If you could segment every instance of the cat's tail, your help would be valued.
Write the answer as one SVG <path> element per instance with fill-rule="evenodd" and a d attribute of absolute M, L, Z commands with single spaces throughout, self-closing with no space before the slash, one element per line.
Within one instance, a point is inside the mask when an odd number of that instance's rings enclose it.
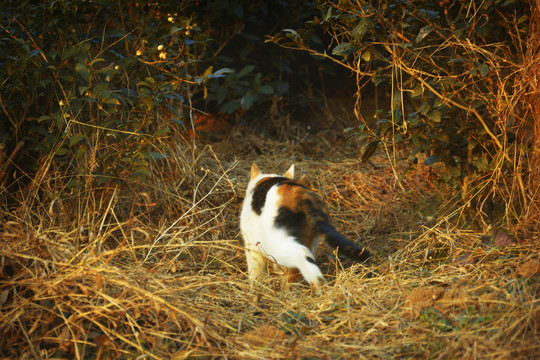
<path fill-rule="evenodd" d="M 337 231 L 333 226 L 328 223 L 324 221 L 318 221 L 316 224 L 321 233 L 324 235 L 325 239 L 330 246 L 338 249 L 339 253 L 343 254 L 355 261 L 360 262 L 364 262 L 368 260 L 372 255 L 366 248 L 361 248 L 346 238 Z"/>

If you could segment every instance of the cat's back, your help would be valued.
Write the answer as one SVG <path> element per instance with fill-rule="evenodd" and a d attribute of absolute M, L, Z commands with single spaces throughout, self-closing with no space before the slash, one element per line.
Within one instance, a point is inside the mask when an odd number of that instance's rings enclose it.
<path fill-rule="evenodd" d="M 276 219 L 277 221 L 287 219 L 291 221 L 301 222 L 305 222 L 311 218 L 326 219 L 328 215 L 327 209 L 325 204 L 321 197 L 313 190 L 302 182 L 291 179 L 287 177 L 275 175 L 269 175 L 254 179 L 249 184 L 243 207 L 243 216 L 250 219 L 250 221 L 265 221 L 267 218 L 269 223 L 274 224 Z"/>

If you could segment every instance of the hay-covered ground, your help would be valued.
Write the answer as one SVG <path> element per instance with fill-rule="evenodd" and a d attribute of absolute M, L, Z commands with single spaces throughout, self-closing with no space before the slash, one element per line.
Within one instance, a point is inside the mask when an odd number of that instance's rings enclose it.
<path fill-rule="evenodd" d="M 168 158 L 153 164 L 153 180 L 147 183 L 110 184 L 98 185 L 89 179 L 85 192 L 75 192 L 65 185 L 62 172 L 45 166 L 24 191 L 5 198 L 1 216 L 0 279 L 0 358 L 39 359 L 383 359 L 403 358 L 486 359 L 532 359 L 540 357 L 540 262 L 536 235 L 515 236 L 487 228 L 475 231 L 456 227 L 458 212 L 447 212 L 450 191 L 436 183 L 429 168 L 420 167 L 406 173 L 406 161 L 393 161 L 393 154 L 379 153 L 367 164 L 361 163 L 360 143 L 343 133 L 343 123 L 332 118 L 325 124 L 309 126 L 300 121 L 283 121 L 266 133 L 240 126 L 211 145 L 183 140 L 172 148 Z M 245 261 L 238 229 L 239 214 L 251 163 L 255 161 L 265 172 L 283 172 L 294 161 L 298 177 L 320 191 L 326 200 L 337 228 L 350 239 L 364 243 L 377 255 L 371 264 L 364 267 L 336 257 L 328 247 L 321 246 L 317 258 L 329 282 L 319 296 L 301 281 L 289 291 L 280 291 L 277 277 L 252 288 L 247 280 Z"/>

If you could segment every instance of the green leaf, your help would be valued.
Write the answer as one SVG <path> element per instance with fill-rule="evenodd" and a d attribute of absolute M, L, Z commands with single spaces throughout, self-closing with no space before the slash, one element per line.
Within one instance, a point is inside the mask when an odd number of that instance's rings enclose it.
<path fill-rule="evenodd" d="M 416 43 L 418 43 L 424 39 L 427 35 L 433 31 L 433 27 L 432 25 L 428 25 L 421 28 L 415 40 Z"/>
<path fill-rule="evenodd" d="M 141 96 L 140 101 L 144 106 L 147 110 L 151 110 L 154 104 L 153 101 L 154 100 L 150 97 L 142 97 Z"/>
<path fill-rule="evenodd" d="M 41 51 L 40 49 L 36 49 L 31 51 L 28 54 L 27 59 L 31 59 L 32 58 L 36 55 L 42 52 Z"/>
<path fill-rule="evenodd" d="M 147 159 L 155 159 L 153 160 L 159 159 L 163 159 L 168 157 L 168 156 L 160 152 L 153 151 L 149 151 L 144 154 L 144 158 Z"/>
<path fill-rule="evenodd" d="M 255 89 L 259 88 L 261 85 L 261 81 L 262 75 L 260 72 L 256 74 L 253 80 L 253 85 Z"/>
<path fill-rule="evenodd" d="M 262 85 L 258 90 L 259 93 L 267 95 L 270 95 L 274 93 L 274 89 L 269 85 Z"/>
<path fill-rule="evenodd" d="M 379 140 L 375 140 L 367 145 L 365 149 L 361 159 L 362 163 L 366 163 L 371 157 L 375 152 L 380 142 Z"/>
<path fill-rule="evenodd" d="M 84 95 L 89 88 L 88 86 L 79 86 L 79 93 L 80 95 Z"/>
<path fill-rule="evenodd" d="M 78 144 L 84 137 L 84 135 L 80 133 L 76 133 L 71 137 L 69 141 L 71 147 L 72 146 Z"/>
<path fill-rule="evenodd" d="M 59 129 L 62 128 L 65 122 L 63 114 L 60 112 L 58 112 L 53 115 L 53 116 L 56 125 Z"/>
<path fill-rule="evenodd" d="M 459 167 L 452 167 L 450 171 L 450 175 L 455 178 L 461 176 L 462 173 Z"/>
<path fill-rule="evenodd" d="M 37 122 L 38 120 L 38 123 L 43 121 L 52 119 L 52 116 L 48 115 L 42 115 L 38 118 Z"/>
<path fill-rule="evenodd" d="M 90 66 L 94 66 L 96 64 L 101 62 L 105 62 L 105 59 L 101 58 L 97 58 L 93 59 L 90 63 Z"/>
<path fill-rule="evenodd" d="M 415 126 L 419 124 L 419 117 L 415 114 L 417 113 L 413 113 L 412 115 L 411 113 L 407 119 L 407 123 L 411 124 L 411 125 Z"/>
<path fill-rule="evenodd" d="M 90 43 L 88 42 L 83 42 L 73 47 L 68 49 L 64 52 L 62 56 L 62 60 L 65 60 L 76 55 L 87 54 L 90 48 Z"/>
<path fill-rule="evenodd" d="M 329 6 L 324 18 L 324 21 L 328 21 L 332 16 L 332 12 L 333 8 L 330 6 Z"/>
<path fill-rule="evenodd" d="M 152 135 L 154 138 L 158 138 L 164 135 L 169 133 L 170 131 L 170 130 L 169 126 L 166 126 L 162 127 Z"/>
<path fill-rule="evenodd" d="M 255 66 L 253 65 L 247 65 L 243 68 L 242 68 L 238 74 L 238 79 L 242 78 L 243 77 L 252 72 L 255 68 Z"/>
<path fill-rule="evenodd" d="M 171 35 L 184 30 L 184 28 L 183 27 L 173 26 L 170 29 L 170 33 Z"/>
<path fill-rule="evenodd" d="M 75 159 L 80 160 L 87 150 L 85 146 L 79 146 L 75 151 L 74 155 Z M 77 168 L 76 171 L 77 173 L 77 170 L 81 171 L 80 168 Z M 83 173 L 78 173 L 81 174 Z"/>
<path fill-rule="evenodd" d="M 238 110 L 241 106 L 239 101 L 234 100 L 226 103 L 220 108 L 220 112 L 224 114 L 230 114 Z"/>
<path fill-rule="evenodd" d="M 466 62 L 467 60 L 463 58 L 454 58 L 449 60 L 448 59 L 448 63 L 453 63 Z"/>
<path fill-rule="evenodd" d="M 242 109 L 245 111 L 249 110 L 252 106 L 255 98 L 254 97 L 252 94 L 248 93 L 244 96 L 243 96 L 240 102 Z"/>
<path fill-rule="evenodd" d="M 441 120 L 441 112 L 438 110 L 434 110 L 428 114 L 429 118 L 434 122 L 439 123 Z"/>
<path fill-rule="evenodd" d="M 233 72 L 235 71 L 229 68 L 223 68 L 218 70 L 210 76 L 213 78 L 216 78 L 223 77 L 227 74 L 231 73 L 235 73 Z"/>
<path fill-rule="evenodd" d="M 90 76 L 89 73 L 88 69 L 84 63 L 78 63 L 75 65 L 75 69 L 79 74 L 85 81 L 89 81 Z"/>
<path fill-rule="evenodd" d="M 121 102 L 116 98 L 108 98 L 103 101 L 104 104 L 117 105 L 121 105 Z"/>
<path fill-rule="evenodd" d="M 490 68 L 487 64 L 483 63 L 485 64 L 480 64 L 476 66 L 476 68 L 480 73 L 482 77 L 484 77 L 489 73 L 490 69 Z"/>
<path fill-rule="evenodd" d="M 60 156 L 62 156 L 68 153 L 68 149 L 64 147 L 60 147 L 56 152 L 55 155 Z"/>
<path fill-rule="evenodd" d="M 139 81 L 137 84 L 137 86 L 142 87 L 146 87 L 150 88 L 152 87 L 151 83 L 148 82 L 143 80 L 144 81 Z"/>
<path fill-rule="evenodd" d="M 354 38 L 357 42 L 361 42 L 362 39 L 365 34 L 373 28 L 374 24 L 370 17 L 361 17 L 360 21 L 359 22 L 354 29 L 353 28 L 352 34 Z"/>
<path fill-rule="evenodd" d="M 473 160 L 473 163 L 478 170 L 483 171 L 488 171 L 489 169 L 489 163 L 486 157 L 484 156 L 482 156 Z"/>
<path fill-rule="evenodd" d="M 217 89 L 216 94 L 216 99 L 219 105 L 220 104 L 225 100 L 225 99 L 227 95 L 227 88 L 223 86 L 221 86 Z"/>
<path fill-rule="evenodd" d="M 96 85 L 92 90 L 92 97 L 95 98 L 100 98 L 104 96 L 108 89 L 109 85 L 109 83 L 107 82 L 101 82 L 97 84 Z"/>
<path fill-rule="evenodd" d="M 402 105 L 402 92 L 400 91 L 395 91 L 392 98 L 392 108 L 395 109 L 400 109 Z"/>
<path fill-rule="evenodd" d="M 332 54 L 335 55 L 346 57 L 357 50 L 358 48 L 353 44 L 348 42 L 344 42 L 344 43 L 339 44 L 332 50 Z"/>

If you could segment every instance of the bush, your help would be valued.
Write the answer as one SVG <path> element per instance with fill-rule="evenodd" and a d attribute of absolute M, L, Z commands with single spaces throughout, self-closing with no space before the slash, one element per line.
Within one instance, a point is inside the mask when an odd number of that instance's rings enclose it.
<path fill-rule="evenodd" d="M 285 93 L 288 88 L 287 72 L 293 72 L 288 65 L 292 59 L 267 56 L 277 47 L 264 46 L 263 35 L 274 26 L 310 16 L 314 8 L 308 0 L 269 6 L 264 2 L 235 2 L 227 0 L 201 2 L 187 1 L 162 1 L 158 5 L 144 1 L 46 1 L 38 3 L 9 0 L 4 3 L 0 13 L 3 27 L 0 37 L 0 74 L 4 80 L 0 92 L 0 104 L 4 116 L 0 121 L 3 157 L 9 157 L 29 176 L 44 163 L 52 161 L 76 174 L 69 186 L 83 186 L 113 181 L 143 180 L 151 174 L 151 160 L 167 157 L 167 150 L 199 109 L 230 114 L 238 110 L 249 111 L 255 106 Z M 0 180 L 7 181 L 9 162 L 0 162 L 4 167 Z"/>
<path fill-rule="evenodd" d="M 187 45 L 188 38 L 183 29 L 191 25 L 188 18 L 167 16 L 166 11 L 172 9 L 174 2 L 164 2 L 156 13 L 150 13 L 137 3 L 111 1 L 85 2 L 67 1 L 46 1 L 41 3 L 8 1 L 2 9 L 2 21 L 6 26 L 1 34 L 0 45 L 3 58 L 0 70 L 5 81 L 1 91 L 3 110 L 9 122 L 3 121 L 2 126 L 11 130 L 13 137 L 0 139 L 10 148 L 19 143 L 25 143 L 21 156 L 32 159 L 23 169 L 35 168 L 40 155 L 50 154 L 55 162 L 74 170 L 78 177 L 73 179 L 73 185 L 130 178 L 143 178 L 149 174 L 148 160 L 160 155 L 160 149 L 155 140 L 169 134 L 173 127 L 182 126 L 184 117 L 182 111 L 183 95 L 189 88 L 186 65 L 196 58 L 196 51 Z M 173 120 L 163 125 L 160 113 L 165 109 L 174 114 Z"/>
<path fill-rule="evenodd" d="M 529 35 L 530 5 L 525 1 L 463 1 L 462 2 L 388 1 L 323 1 L 320 6 L 320 14 L 298 31 L 286 30 L 268 39 L 285 47 L 306 50 L 334 60 L 357 74 L 359 90 L 369 82 L 390 89 L 390 111 L 382 115 L 375 126 L 364 119 L 359 129 L 359 137 L 368 140 L 363 157 L 366 161 L 380 143 L 388 146 L 407 144 L 410 149 L 408 159 L 415 164 L 419 153 L 427 153 L 426 164 L 443 163 L 449 171 L 441 174 L 441 179 L 461 190 L 465 205 L 473 202 L 486 217 L 504 216 L 513 222 L 527 202 L 528 194 L 523 182 L 523 170 L 527 167 L 531 144 L 527 135 L 533 121 L 526 106 L 522 106 L 529 88 L 527 72 L 527 54 L 526 41 Z M 314 30 L 321 28 L 332 35 L 331 55 L 306 43 Z"/>

